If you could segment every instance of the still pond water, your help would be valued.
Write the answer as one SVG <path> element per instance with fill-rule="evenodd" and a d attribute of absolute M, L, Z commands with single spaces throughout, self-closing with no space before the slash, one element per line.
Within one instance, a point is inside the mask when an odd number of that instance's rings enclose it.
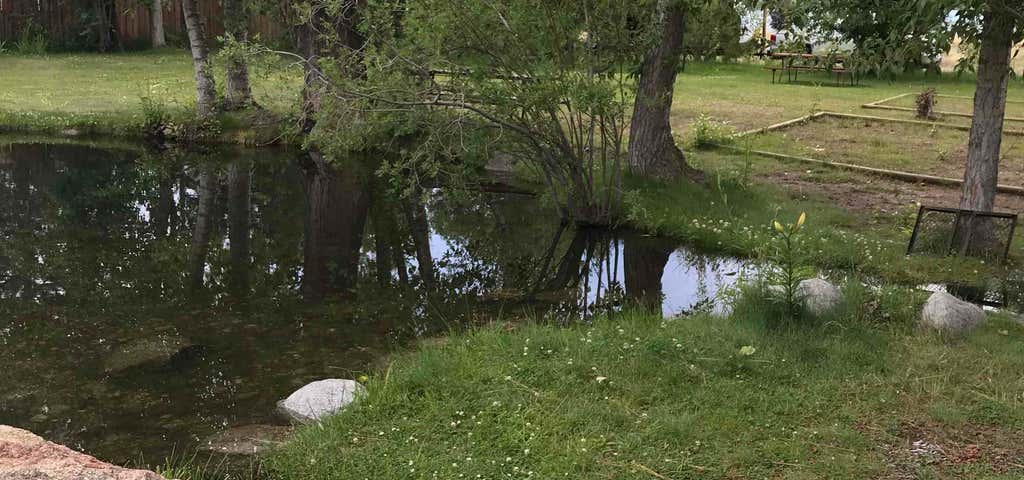
<path fill-rule="evenodd" d="M 275 403 L 303 384 L 327 377 L 353 378 L 376 367 L 388 354 L 418 339 L 490 321 L 515 322 L 530 318 L 565 324 L 638 300 L 671 316 L 696 308 L 713 308 L 716 295 L 750 270 L 735 260 L 700 254 L 657 239 L 624 233 L 573 230 L 561 224 L 555 214 L 528 195 L 436 191 L 423 203 L 396 199 L 368 176 L 311 168 L 307 159 L 287 150 L 230 151 L 194 158 L 129 149 L 106 149 L 42 143 L 4 143 L 0 141 L 0 424 L 15 425 L 114 462 L 161 463 L 169 454 L 193 451 L 211 434 L 236 426 L 281 423 L 274 413 Z"/>

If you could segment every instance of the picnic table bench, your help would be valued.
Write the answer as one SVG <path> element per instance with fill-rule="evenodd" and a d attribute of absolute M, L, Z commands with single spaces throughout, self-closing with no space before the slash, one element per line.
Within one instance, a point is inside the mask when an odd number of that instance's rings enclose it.
<path fill-rule="evenodd" d="M 800 72 L 823 72 L 835 75 L 836 85 L 840 84 L 843 77 L 847 77 L 852 85 L 860 81 L 854 71 L 846 68 L 845 63 L 845 58 L 833 55 L 825 56 L 811 54 L 791 53 L 773 53 L 769 56 L 774 60 L 779 60 L 779 65 L 767 65 L 764 69 L 772 71 L 772 84 L 782 81 L 783 75 L 787 76 L 789 83 L 797 80 Z"/>

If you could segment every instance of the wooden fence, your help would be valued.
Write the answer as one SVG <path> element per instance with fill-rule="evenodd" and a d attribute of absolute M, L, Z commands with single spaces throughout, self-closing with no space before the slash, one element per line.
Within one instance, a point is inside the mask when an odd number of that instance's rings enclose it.
<path fill-rule="evenodd" d="M 46 34 L 51 46 L 58 47 L 73 44 L 76 37 L 81 35 L 88 26 L 82 25 L 83 11 L 87 16 L 96 0 L 0 0 L 0 42 L 14 43 L 25 29 L 32 25 L 39 27 Z M 148 0 L 114 0 L 117 23 L 116 27 L 118 44 L 131 47 L 148 46 L 151 38 L 151 14 Z M 185 30 L 180 0 L 163 0 L 165 33 L 169 36 L 185 37 Z M 222 5 L 216 0 L 200 0 L 200 7 L 207 24 L 207 32 L 213 38 L 224 33 Z M 288 27 L 265 16 L 255 15 L 252 21 L 251 31 L 267 39 L 279 39 L 288 35 Z"/>

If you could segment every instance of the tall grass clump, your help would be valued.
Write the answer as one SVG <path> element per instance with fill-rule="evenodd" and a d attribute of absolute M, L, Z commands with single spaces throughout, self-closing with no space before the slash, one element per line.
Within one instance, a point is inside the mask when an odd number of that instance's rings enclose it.
<path fill-rule="evenodd" d="M 30 20 L 23 28 L 14 42 L 13 47 L 14 53 L 21 55 L 42 55 L 46 53 L 49 48 L 49 40 L 46 32 L 43 27 Z"/>

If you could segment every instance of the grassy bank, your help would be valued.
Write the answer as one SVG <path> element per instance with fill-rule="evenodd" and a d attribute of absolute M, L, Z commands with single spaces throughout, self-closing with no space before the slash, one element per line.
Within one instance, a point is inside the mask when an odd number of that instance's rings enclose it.
<path fill-rule="evenodd" d="M 446 346 L 430 348 L 400 358 L 369 380 L 369 396 L 322 425 L 306 428 L 269 460 L 274 476 L 285 479 L 418 478 L 607 478 L 626 479 L 761 478 L 1015 478 L 1024 473 L 1021 429 L 1024 425 L 1024 382 L 1017 373 L 1024 366 L 1023 327 L 998 317 L 963 341 L 949 341 L 911 328 L 919 301 L 899 290 L 873 295 L 858 291 L 835 319 L 799 328 L 767 328 L 760 302 L 740 302 L 732 317 L 699 316 L 670 322 L 635 312 L 568 328 L 537 325 L 493 327 L 451 337 Z"/>
<path fill-rule="evenodd" d="M 140 136 L 145 123 L 154 115 L 161 115 L 172 123 L 186 123 L 194 117 L 195 96 L 192 61 L 185 50 L 165 49 L 164 50 L 115 54 L 59 54 L 39 56 L 0 55 L 0 98 L 0 131 L 55 133 L 74 131 L 82 135 L 97 134 L 127 136 Z M 301 73 L 283 63 L 269 60 L 254 63 L 252 67 L 254 98 L 262 106 L 277 116 L 285 117 L 294 113 L 301 90 Z M 218 86 L 222 89 L 224 82 L 224 69 L 219 60 L 215 70 Z M 229 128 L 238 126 L 241 119 L 228 116 L 222 119 Z"/>
<path fill-rule="evenodd" d="M 710 172 L 709 185 L 701 186 L 684 182 L 676 185 L 664 185 L 633 179 L 628 188 L 633 192 L 627 196 L 628 225 L 642 231 L 675 238 L 703 249 L 754 258 L 770 253 L 775 236 L 771 227 L 774 219 L 792 223 L 803 211 L 809 215 L 808 225 L 798 239 L 798 248 L 802 261 L 824 269 L 875 276 L 887 282 L 912 285 L 937 282 L 979 284 L 1003 274 L 1007 266 L 967 258 L 920 256 L 907 256 L 906 252 L 917 211 L 916 204 L 908 202 L 890 211 L 875 210 L 872 206 L 856 210 L 846 208 L 820 193 L 770 183 L 771 175 L 794 169 L 793 177 L 836 175 L 838 181 L 864 185 L 871 183 L 870 177 L 839 172 L 802 170 L 773 161 L 720 152 L 700 152 L 690 157 Z M 818 178 L 809 181 L 828 185 L 828 180 Z M 916 189 L 907 183 L 903 187 L 912 192 Z M 1019 239 L 1014 249 L 1021 247 Z"/>

